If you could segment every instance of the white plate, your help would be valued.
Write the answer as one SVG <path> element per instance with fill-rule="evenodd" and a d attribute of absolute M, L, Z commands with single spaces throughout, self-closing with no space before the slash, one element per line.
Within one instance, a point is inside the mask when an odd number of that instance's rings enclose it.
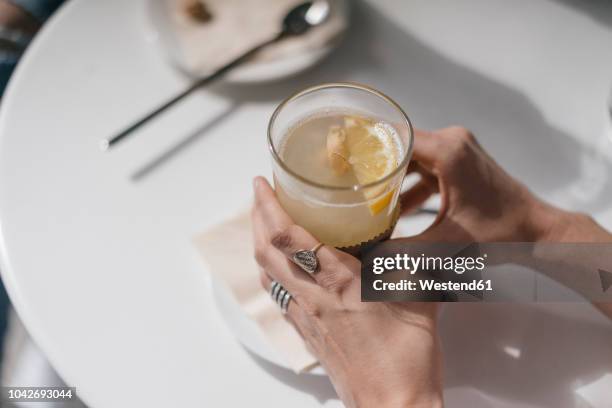
<path fill-rule="evenodd" d="M 339 41 L 331 41 L 328 46 L 317 49 L 307 49 L 287 57 L 264 61 L 254 60 L 232 70 L 223 80 L 232 83 L 253 83 L 279 80 L 300 73 L 316 64 L 338 46 Z M 196 77 L 202 74 L 193 71 L 187 67 L 182 55 L 174 27 L 168 16 L 167 10 L 169 1 L 176 0 L 149 0 L 150 29 L 153 33 L 160 50 L 165 54 L 171 64 L 180 71 L 191 77 Z M 343 21 L 348 21 L 349 11 L 349 3 L 345 0 L 333 0 L 334 11 Z"/>
<path fill-rule="evenodd" d="M 222 317 L 238 341 L 251 352 L 272 363 L 287 369 L 292 370 L 280 354 L 270 345 L 265 336 L 255 322 L 246 315 L 225 284 L 212 276 L 211 278 L 212 282 L 211 286 L 217 308 Z M 317 366 L 310 371 L 303 374 L 322 375 L 327 375 L 321 366 Z"/>
<path fill-rule="evenodd" d="M 217 309 L 225 322 L 238 341 L 251 352 L 272 363 L 287 369 L 292 370 L 283 357 L 271 345 L 264 334 L 256 323 L 248 317 L 225 284 L 220 280 L 211 275 L 211 288 Z M 434 220 L 435 216 L 424 214 L 426 215 L 415 215 L 401 220 L 396 229 L 397 236 L 405 236 L 419 233 L 427 228 Z M 306 374 L 326 375 L 325 371 L 321 366 L 317 366 Z M 428 207 L 436 207 L 438 202 L 434 199 L 428 203 Z"/>

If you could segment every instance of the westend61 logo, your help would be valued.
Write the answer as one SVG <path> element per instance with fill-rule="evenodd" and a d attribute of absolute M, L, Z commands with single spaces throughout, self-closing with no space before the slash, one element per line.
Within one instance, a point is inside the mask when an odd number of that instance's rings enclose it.
<path fill-rule="evenodd" d="M 362 256 L 361 285 L 361 301 L 401 302 L 412 301 L 439 301 L 534 302 L 569 301 L 612 302 L 612 243 L 501 242 L 497 243 L 438 243 L 412 242 L 405 240 L 389 240 L 376 245 Z"/>
<path fill-rule="evenodd" d="M 408 254 L 397 254 L 393 256 L 374 257 L 372 261 L 372 274 L 377 275 L 385 275 L 386 280 L 380 276 L 372 282 L 371 288 L 375 291 L 394 291 L 413 292 L 417 298 L 426 293 L 428 297 L 436 295 L 442 298 L 449 292 L 460 291 L 472 294 L 481 300 L 483 291 L 492 291 L 492 281 L 481 279 L 480 272 L 485 269 L 486 254 L 479 256 L 427 256 L 423 254 L 414 257 Z"/>
<path fill-rule="evenodd" d="M 375 248 L 362 259 L 362 301 L 443 301 L 456 300 L 458 292 L 466 294 L 479 300 L 483 299 L 483 293 L 493 290 L 492 281 L 482 279 L 482 273 L 487 267 L 488 255 L 480 252 L 477 245 L 469 244 L 411 244 L 407 246 L 395 247 L 393 240 Z"/>
<path fill-rule="evenodd" d="M 373 258 L 372 272 L 377 275 L 390 271 L 402 270 L 409 271 L 412 276 L 419 271 L 429 272 L 440 271 L 452 271 L 457 274 L 461 274 L 472 271 L 482 271 L 486 267 L 485 262 L 488 254 L 475 257 L 454 257 L 428 256 L 421 254 L 418 256 L 411 256 L 408 254 L 396 254 L 395 256 L 377 257 Z"/>

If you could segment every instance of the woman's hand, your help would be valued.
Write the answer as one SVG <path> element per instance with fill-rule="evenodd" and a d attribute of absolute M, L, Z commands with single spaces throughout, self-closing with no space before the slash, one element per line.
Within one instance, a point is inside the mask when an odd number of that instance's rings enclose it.
<path fill-rule="evenodd" d="M 266 180 L 258 177 L 254 180 L 255 202 L 252 212 L 252 219 L 257 261 L 261 268 L 261 282 L 268 291 L 274 279 L 293 295 L 286 315 L 299 332 L 313 353 L 327 371 L 339 396 L 348 407 L 433 407 L 442 405 L 441 361 L 436 329 L 437 307 L 436 303 L 411 303 L 392 306 L 382 303 L 368 303 L 360 301 L 360 263 L 358 259 L 328 246 L 321 247 L 318 251 L 319 269 L 314 275 L 309 275 L 289 260 L 296 250 L 313 248 L 317 243 L 313 236 L 293 222 L 280 206 L 272 189 Z"/>
<path fill-rule="evenodd" d="M 484 242 L 556 240 L 562 233 L 562 221 L 568 214 L 539 200 L 524 186 L 510 176 L 483 150 L 469 131 L 458 126 L 431 132 L 415 131 L 413 160 L 408 171 L 417 171 L 421 176 L 421 180 L 402 196 L 402 207 L 405 212 L 415 209 L 433 194 L 440 193 L 442 206 L 434 225 L 413 240 L 435 242 Z"/>
<path fill-rule="evenodd" d="M 433 194 L 440 192 L 442 204 L 438 217 L 432 226 L 418 236 L 398 239 L 388 243 L 390 247 L 401 245 L 403 240 L 423 242 L 493 242 L 507 241 L 524 242 L 546 241 L 551 242 L 612 242 L 612 234 L 600 226 L 589 215 L 564 211 L 538 199 L 529 190 L 506 173 L 483 150 L 469 131 L 458 126 L 432 132 L 416 131 L 413 160 L 410 170 L 420 173 L 422 179 L 402 196 L 402 208 L 407 212 L 419 206 Z M 612 318 L 612 304 L 594 303 L 608 317 Z"/>
<path fill-rule="evenodd" d="M 423 242 L 499 242 L 503 241 L 526 242 L 548 241 L 553 242 L 612 242 L 612 235 L 600 226 L 588 215 L 564 211 L 540 200 L 523 185 L 509 175 L 483 150 L 469 131 L 458 126 L 430 132 L 416 130 L 415 134 L 413 158 L 408 171 L 420 173 L 422 179 L 402 196 L 402 211 L 408 212 L 418 207 L 433 194 L 440 193 L 442 205 L 436 220 L 427 231 L 409 240 Z"/>

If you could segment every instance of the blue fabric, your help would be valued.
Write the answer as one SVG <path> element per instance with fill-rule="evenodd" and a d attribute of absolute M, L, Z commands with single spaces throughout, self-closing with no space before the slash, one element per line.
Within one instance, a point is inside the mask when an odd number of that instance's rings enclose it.
<path fill-rule="evenodd" d="M 5 89 L 9 79 L 16 65 L 19 56 L 13 55 L 5 55 L 0 57 L 0 96 L 2 95 Z"/>
<path fill-rule="evenodd" d="M 8 317 L 10 302 L 7 294 L 3 285 L 0 280 L 0 361 L 1 363 L 3 358 L 4 342 L 5 336 L 8 323 Z"/>
<path fill-rule="evenodd" d="M 31 37 L 16 30 L 1 28 L 0 26 L 0 40 L 9 45 L 4 49 L 0 49 L 0 96 L 2 95 L 12 73 L 23 52 L 31 40 Z"/>
<path fill-rule="evenodd" d="M 64 0 L 8 0 L 12 3 L 21 8 L 42 23 L 62 4 Z"/>
<path fill-rule="evenodd" d="M 5 51 L 0 53 L 0 99 L 4 91 L 7 83 L 21 55 L 21 53 L 31 39 L 21 33 L 17 30 L 13 30 L 0 27 L 0 36 L 3 40 L 8 41 L 13 43 L 18 51 L 9 52 Z M 65 0 L 8 0 L 13 4 L 32 16 L 42 24 Z"/>

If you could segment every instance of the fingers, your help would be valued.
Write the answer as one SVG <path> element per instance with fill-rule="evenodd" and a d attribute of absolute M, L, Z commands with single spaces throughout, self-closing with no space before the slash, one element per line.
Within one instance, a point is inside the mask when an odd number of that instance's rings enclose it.
<path fill-rule="evenodd" d="M 255 208 L 252 212 L 252 224 L 255 243 L 255 257 L 258 264 L 275 280 L 279 282 L 294 295 L 300 293 L 309 293 L 317 291 L 319 289 L 315 282 L 302 270 L 298 266 L 294 264 L 282 253 L 273 246 L 270 240 L 269 234 L 265 233 L 268 227 L 260 211 Z"/>
<path fill-rule="evenodd" d="M 318 307 L 310 302 L 306 301 L 304 305 L 300 304 L 301 300 L 295 296 L 291 291 L 292 297 L 287 308 L 285 316 L 304 340 L 309 350 L 316 355 L 318 354 L 313 347 L 317 342 L 320 337 L 317 330 L 310 319 L 319 317 Z M 264 289 L 269 293 L 272 285 L 273 280 L 265 271 L 261 271 L 260 276 L 261 283 Z"/>
<path fill-rule="evenodd" d="M 453 160 L 468 146 L 480 148 L 477 141 L 471 132 L 465 128 L 454 126 L 430 132 L 419 130 L 415 130 L 414 135 L 414 140 L 413 159 L 430 171 L 437 175 L 440 167 L 445 163 Z"/>
<path fill-rule="evenodd" d="M 412 212 L 419 207 L 433 195 L 439 192 L 438 178 L 429 170 L 425 168 L 422 164 L 415 160 L 410 162 L 407 170 L 407 174 L 416 173 L 420 176 L 420 180 L 400 195 L 399 201 L 400 201 L 401 214 L 407 214 Z M 436 137 L 432 136 L 423 135 L 423 132 L 417 131 L 421 135 L 418 137 Z"/>
<path fill-rule="evenodd" d="M 269 237 L 276 232 L 283 230 L 293 223 L 291 219 L 281 206 L 277 199 L 276 194 L 266 179 L 262 177 L 256 177 L 254 180 L 255 202 L 254 209 L 259 211 L 264 221 L 264 233 Z"/>
<path fill-rule="evenodd" d="M 317 261 L 319 266 L 315 272 L 308 275 L 317 282 L 321 286 L 327 289 L 334 288 L 347 280 L 345 276 L 339 276 L 343 273 L 339 257 L 345 257 L 334 248 L 323 245 L 316 252 Z M 312 250 L 319 243 L 314 237 L 301 227 L 294 224 L 271 239 L 271 244 L 289 260 L 293 263 L 293 257 L 295 253 L 301 250 Z"/>
<path fill-rule="evenodd" d="M 354 274 L 346 265 L 347 261 L 354 267 L 352 259 L 345 259 L 349 256 L 333 248 L 324 246 L 318 249 L 317 256 L 319 268 L 312 276 L 293 263 L 293 255 L 300 250 L 311 250 L 318 244 L 318 240 L 301 227 L 294 224 L 279 204 L 272 189 L 265 179 L 257 178 L 254 184 L 256 197 L 252 215 L 256 253 L 256 258 L 259 264 L 276 280 L 291 291 L 317 291 L 312 286 L 316 281 L 323 289 L 338 291 L 354 278 Z"/>
<path fill-rule="evenodd" d="M 415 129 L 414 138 L 413 159 L 431 172 L 435 167 L 436 162 L 440 155 L 441 151 L 441 143 L 440 138 L 433 134 L 433 133 L 421 130 Z"/>
<path fill-rule="evenodd" d="M 314 282 L 298 268 L 287 260 L 284 256 L 275 249 L 271 241 L 278 233 L 293 224 L 291 220 L 277 201 L 276 195 L 265 178 L 258 177 L 254 180 L 255 202 L 251 214 L 256 261 L 263 268 L 268 269 L 274 279 L 278 281 L 285 287 L 293 292 L 301 292 L 305 290 L 313 289 Z"/>
<path fill-rule="evenodd" d="M 260 281 L 263 287 L 267 292 L 270 295 L 271 288 L 273 280 L 265 271 L 260 271 Z M 294 298 L 292 298 L 289 302 L 286 315 L 289 319 L 295 320 L 297 311 L 295 310 L 299 307 Z M 290 290 L 289 293 L 293 296 Z"/>
<path fill-rule="evenodd" d="M 413 158 L 416 164 L 410 168 L 422 175 L 424 182 L 419 183 L 402 196 L 402 203 L 405 207 L 404 212 L 409 211 L 420 204 L 436 191 L 428 190 L 432 180 L 429 176 L 437 178 L 437 190 L 440 194 L 441 200 L 441 206 L 434 225 L 441 221 L 454 203 L 451 202 L 448 192 L 452 184 L 457 182 L 467 167 L 474 165 L 473 152 L 480 149 L 472 133 L 465 128 L 457 127 L 450 127 L 432 132 L 427 132 L 419 130 L 415 131 Z M 424 171 L 419 170 L 420 166 Z"/>
<path fill-rule="evenodd" d="M 404 214 L 410 213 L 421 206 L 425 202 L 434 194 L 438 191 L 436 178 L 431 177 L 430 179 L 423 178 L 408 190 L 400 195 L 400 203 L 401 213 Z"/>

